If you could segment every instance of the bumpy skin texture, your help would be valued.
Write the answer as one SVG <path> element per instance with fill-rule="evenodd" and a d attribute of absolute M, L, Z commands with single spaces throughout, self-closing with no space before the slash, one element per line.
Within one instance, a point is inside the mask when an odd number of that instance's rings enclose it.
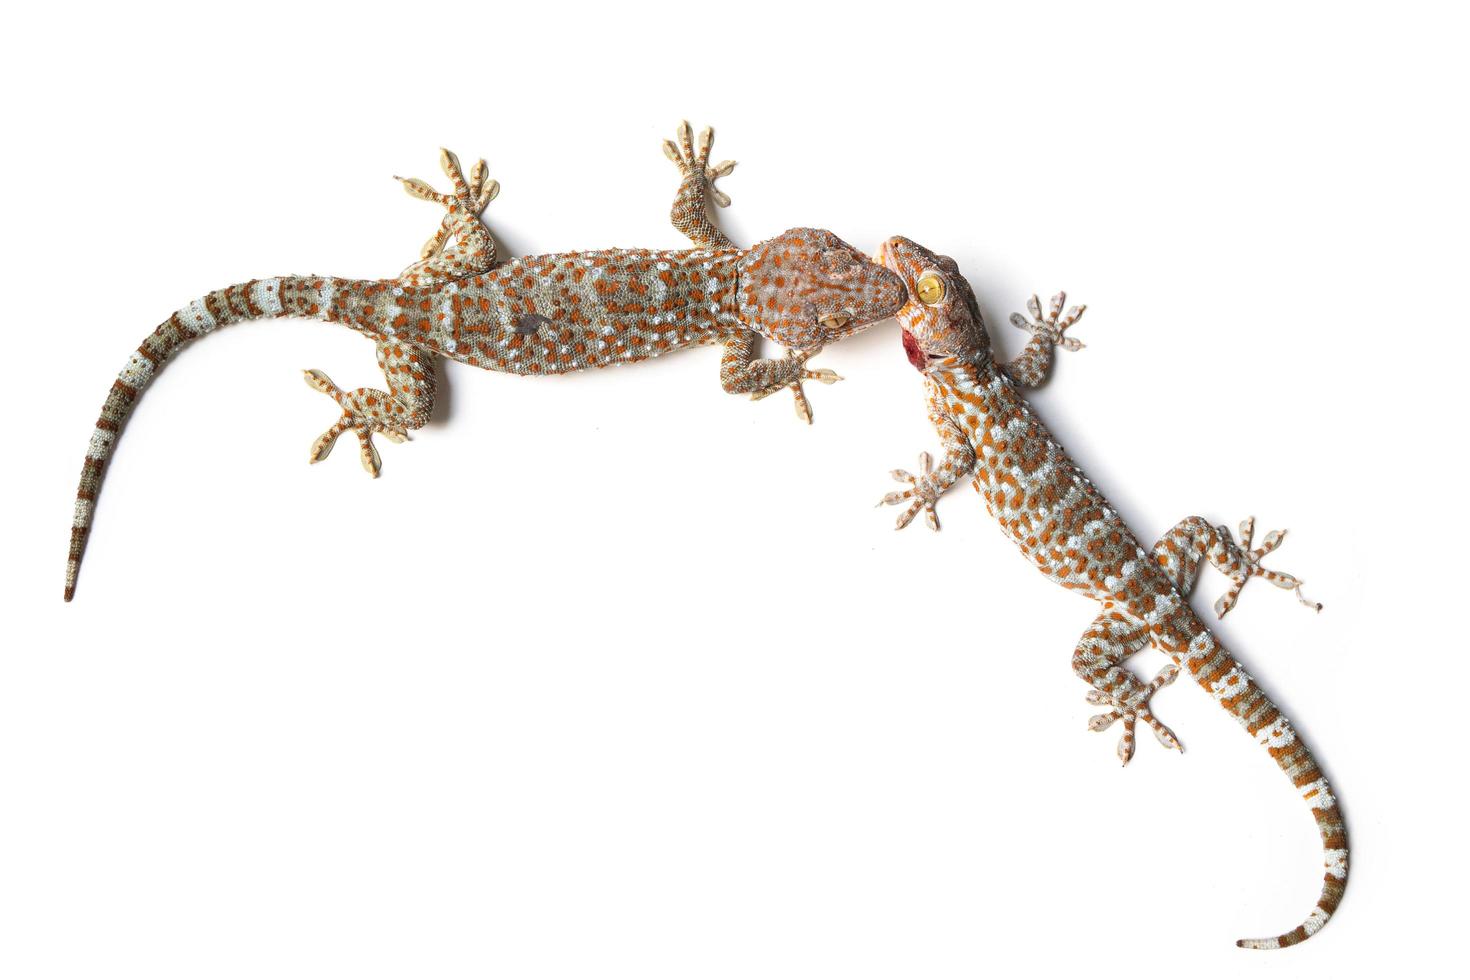
<path fill-rule="evenodd" d="M 306 382 L 337 402 L 341 417 L 312 445 L 311 462 L 325 459 L 338 437 L 350 431 L 357 437 L 363 468 L 376 477 L 381 467 L 373 435 L 400 442 L 427 422 L 435 402 L 435 355 L 491 370 L 526 375 L 556 374 L 634 362 L 697 345 L 723 344 L 720 378 L 724 390 L 757 398 L 790 389 L 800 418 L 812 420 L 802 382 L 832 383 L 841 379 L 828 369 L 807 369 L 806 360 L 826 346 L 896 312 L 905 300 L 900 279 L 828 231 L 801 227 L 742 251 L 712 222 L 706 202 L 730 203 L 713 181 L 734 169 L 733 161 L 710 166 L 711 129 L 695 138 L 686 122 L 663 148 L 682 176 L 670 220 L 695 246 L 684 250 L 614 249 L 526 257 L 497 264 L 495 244 L 478 216 L 500 190 L 481 159 L 466 176 L 454 154 L 441 150 L 441 164 L 453 190 L 441 194 L 421 180 L 402 180 L 409 195 L 444 207 L 445 217 L 414 263 L 395 279 L 367 281 L 320 276 L 290 276 L 251 281 L 207 294 L 177 311 L 146 338 L 117 377 L 97 421 L 79 482 L 66 572 L 65 599 L 71 601 L 102 475 L 123 422 L 159 367 L 181 347 L 223 325 L 261 318 L 289 316 L 343 323 L 374 340 L 387 389 L 341 389 L 319 370 L 306 371 Z M 787 356 L 768 360 L 754 356 L 761 336 L 787 347 Z"/>
<path fill-rule="evenodd" d="M 1072 669 L 1092 687 L 1087 700 L 1108 709 L 1088 723 L 1097 732 L 1122 719 L 1118 756 L 1125 765 L 1132 756 L 1137 722 L 1145 723 L 1166 747 L 1181 748 L 1177 739 L 1150 711 L 1149 698 L 1185 670 L 1267 750 L 1310 806 L 1323 840 L 1326 869 L 1319 903 L 1302 925 L 1278 937 L 1238 941 L 1247 948 L 1275 948 L 1302 942 L 1321 928 L 1339 904 L 1347 877 L 1348 853 L 1344 823 L 1328 782 L 1289 722 L 1197 616 L 1185 600 L 1205 559 L 1231 578 L 1231 588 L 1216 604 L 1217 616 L 1229 612 L 1248 578 L 1260 577 L 1301 594 L 1298 579 L 1262 568 L 1259 560 L 1279 545 L 1284 532 L 1271 532 L 1259 548 L 1251 549 L 1253 520 L 1241 524 L 1242 546 L 1198 516 L 1183 519 L 1150 550 L 1144 547 L 1030 409 L 1017 387 L 1044 379 L 1052 345 L 1079 346 L 1062 332 L 1082 314 L 1079 309 L 1060 315 L 1066 297 L 1058 294 L 1045 316 L 1034 296 L 1029 304 L 1032 321 L 1016 315 L 1011 321 L 1035 334 L 1025 353 L 1003 366 L 996 362 L 972 292 L 953 262 L 901 237 L 884 244 L 879 260 L 904 278 L 911 298 L 898 315 L 907 356 L 924 377 L 929 410 L 945 451 L 939 466 L 933 470 L 925 453 L 918 476 L 899 470 L 892 475 L 910 488 L 884 497 L 883 503 L 907 506 L 897 525 L 904 528 L 921 510 L 936 531 L 935 502 L 954 483 L 968 475 L 1005 533 L 1049 579 L 1101 601 L 1102 609 L 1073 652 Z M 1151 642 L 1175 661 L 1147 685 L 1122 665 L 1124 660 Z"/>

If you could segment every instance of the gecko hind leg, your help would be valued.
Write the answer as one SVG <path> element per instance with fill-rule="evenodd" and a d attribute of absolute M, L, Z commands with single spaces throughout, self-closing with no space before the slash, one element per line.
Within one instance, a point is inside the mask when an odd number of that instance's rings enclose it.
<path fill-rule="evenodd" d="M 1123 723 L 1123 731 L 1117 746 L 1117 755 L 1123 765 L 1127 765 L 1134 752 L 1137 721 L 1144 721 L 1164 747 L 1183 751 L 1182 745 L 1172 731 L 1154 716 L 1149 706 L 1152 696 L 1177 678 L 1179 667 L 1171 664 L 1162 669 L 1147 686 L 1121 663 L 1148 643 L 1149 632 L 1144 623 L 1113 610 L 1100 615 L 1083 635 L 1074 653 L 1072 663 L 1074 672 L 1093 687 L 1086 697 L 1090 704 L 1109 707 L 1108 711 L 1089 718 L 1089 729 L 1100 733 L 1120 719 Z"/>
<path fill-rule="evenodd" d="M 314 442 L 310 454 L 310 463 L 317 463 L 327 458 L 339 437 L 350 430 L 356 435 L 360 444 L 360 459 L 364 469 L 375 479 L 381 471 L 381 460 L 372 438 L 377 433 L 397 444 L 407 441 L 408 431 L 426 425 L 432 410 L 436 381 L 430 352 L 395 342 L 379 341 L 378 362 L 384 373 L 389 391 L 365 387 L 345 392 L 322 372 L 312 369 L 304 372 L 307 385 L 334 399 L 343 411 L 341 417 Z"/>
<path fill-rule="evenodd" d="M 410 196 L 442 206 L 446 212 L 439 227 L 420 250 L 420 261 L 407 267 L 400 276 L 411 284 L 443 281 L 487 271 L 497 262 L 494 241 L 479 217 L 485 208 L 500 193 L 499 181 L 488 178 L 488 167 L 483 158 L 477 161 L 466 176 L 458 159 L 450 150 L 440 148 L 440 165 L 454 189 L 449 193 L 440 193 L 427 183 L 415 178 L 397 178 Z"/>
<path fill-rule="evenodd" d="M 1240 522 L 1239 529 L 1241 542 L 1237 545 L 1226 526 L 1211 526 L 1203 517 L 1194 516 L 1182 520 L 1156 544 L 1153 551 L 1156 560 L 1183 595 L 1188 595 L 1196 583 L 1200 564 L 1205 558 L 1231 580 L 1231 586 L 1214 602 L 1216 617 L 1223 618 L 1236 604 L 1243 588 L 1251 577 L 1259 577 L 1282 589 L 1294 590 L 1299 602 L 1319 612 L 1323 604 L 1306 599 L 1301 593 L 1302 581 L 1292 575 L 1265 568 L 1260 563 L 1262 558 L 1280 547 L 1287 532 L 1275 529 L 1266 535 L 1259 547 L 1252 548 L 1255 521 L 1253 517 Z"/>

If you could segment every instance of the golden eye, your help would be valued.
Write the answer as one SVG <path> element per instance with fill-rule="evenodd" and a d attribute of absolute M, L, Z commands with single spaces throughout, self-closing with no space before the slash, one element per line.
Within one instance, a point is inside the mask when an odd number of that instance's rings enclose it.
<path fill-rule="evenodd" d="M 926 305 L 936 305 L 945 299 L 946 287 L 944 279 L 939 273 L 932 271 L 927 271 L 922 274 L 917 283 L 916 294 L 919 300 Z"/>
<path fill-rule="evenodd" d="M 828 329 L 838 329 L 843 327 L 851 321 L 851 316 L 844 314 L 829 314 L 821 317 L 818 320 L 819 325 Z"/>

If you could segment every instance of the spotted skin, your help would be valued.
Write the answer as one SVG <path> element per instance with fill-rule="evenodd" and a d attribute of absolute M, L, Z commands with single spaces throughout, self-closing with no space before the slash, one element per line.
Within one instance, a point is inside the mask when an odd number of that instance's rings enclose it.
<path fill-rule="evenodd" d="M 71 601 L 103 473 L 126 416 L 159 367 L 181 347 L 226 324 L 272 317 L 298 317 L 344 324 L 374 340 L 387 388 L 341 389 L 319 370 L 305 371 L 306 383 L 334 400 L 341 415 L 311 446 L 310 462 L 324 460 L 342 434 L 354 433 L 363 467 L 376 478 L 382 465 L 373 436 L 400 442 L 428 422 L 434 404 L 436 355 L 492 371 L 524 375 L 550 375 L 641 361 L 680 349 L 713 344 L 723 345 L 719 377 L 724 390 L 758 399 L 782 390 L 792 392 L 799 418 L 813 418 L 802 383 L 841 380 L 832 370 L 807 368 L 807 360 L 826 346 L 896 312 L 906 298 L 899 278 L 826 230 L 798 227 L 749 249 L 738 248 L 713 222 L 706 202 L 730 203 L 714 182 L 734 169 L 733 161 L 710 166 L 711 129 L 694 136 L 686 122 L 664 147 L 682 177 L 670 221 L 694 243 L 688 249 L 610 249 L 498 260 L 493 239 L 479 216 L 500 190 L 481 159 L 466 174 L 454 154 L 441 150 L 441 166 L 452 188 L 441 193 L 422 180 L 398 178 L 409 195 L 444 208 L 444 217 L 415 262 L 394 279 L 368 281 L 319 276 L 292 276 L 254 280 L 209 293 L 169 316 L 132 354 L 105 401 L 84 461 L 74 511 L 64 596 Z M 761 337 L 786 347 L 786 357 L 756 357 Z"/>
<path fill-rule="evenodd" d="M 1031 320 L 1016 314 L 1011 321 L 1034 333 L 1026 352 L 1006 365 L 996 362 L 972 292 L 953 261 L 901 237 L 883 245 L 879 261 L 903 277 L 911 298 L 898 315 L 906 355 L 924 377 L 929 409 L 944 451 L 935 467 L 924 454 L 920 473 L 893 472 L 909 489 L 888 494 L 881 503 L 907 507 L 897 521 L 902 529 L 921 511 L 936 531 L 935 503 L 948 488 L 967 476 L 1004 532 L 1044 574 L 1067 588 L 1099 600 L 1103 608 L 1074 649 L 1072 669 L 1091 686 L 1087 700 L 1105 710 L 1088 721 L 1093 731 L 1123 722 L 1117 757 L 1126 765 L 1134 752 L 1136 728 L 1142 722 L 1165 747 L 1182 749 L 1178 739 L 1150 710 L 1150 698 L 1185 671 L 1267 750 L 1310 806 L 1322 837 L 1326 867 L 1319 903 L 1300 927 L 1279 936 L 1238 941 L 1243 948 L 1268 949 L 1300 943 L 1320 929 L 1337 908 L 1346 883 L 1348 855 L 1344 822 L 1327 780 L 1289 722 L 1185 601 L 1205 560 L 1230 578 L 1230 590 L 1214 605 L 1218 617 L 1229 612 L 1247 581 L 1256 576 L 1301 596 L 1299 579 L 1261 567 L 1260 559 L 1280 545 L 1284 532 L 1270 532 L 1261 547 L 1252 549 L 1253 519 L 1241 524 L 1241 543 L 1200 517 L 1187 517 L 1146 550 L 1103 496 L 1052 437 L 1017 389 L 1044 379 L 1052 346 L 1081 347 L 1063 333 L 1082 314 L 1080 307 L 1063 314 L 1065 295 L 1056 296 L 1045 313 L 1035 296 L 1028 305 Z M 1150 642 L 1174 660 L 1147 685 L 1122 664 Z"/>

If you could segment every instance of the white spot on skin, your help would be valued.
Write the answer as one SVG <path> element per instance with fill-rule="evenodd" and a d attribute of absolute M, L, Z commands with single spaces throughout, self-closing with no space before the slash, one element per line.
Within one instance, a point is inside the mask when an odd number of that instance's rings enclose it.
<path fill-rule="evenodd" d="M 205 306 L 204 297 L 192 300 L 189 305 L 178 311 L 177 315 L 180 321 L 192 335 L 199 336 L 214 330 L 218 325 L 217 321 Z"/>
<path fill-rule="evenodd" d="M 75 503 L 74 512 L 73 527 L 79 528 L 88 526 L 92 512 L 93 500 L 77 499 Z"/>
<path fill-rule="evenodd" d="M 1326 809 L 1335 804 L 1335 797 L 1331 793 L 1325 777 L 1300 788 L 1304 799 L 1312 809 Z"/>
<path fill-rule="evenodd" d="M 278 315 L 283 312 L 280 296 L 280 280 L 276 278 L 257 281 L 251 288 L 251 302 L 267 315 Z"/>
<path fill-rule="evenodd" d="M 1289 724 L 1285 724 L 1283 719 L 1279 719 L 1276 723 L 1264 730 L 1258 738 L 1258 743 L 1267 748 L 1283 748 L 1296 742 L 1296 736 Z"/>
<path fill-rule="evenodd" d="M 105 459 L 115 438 L 115 433 L 100 429 L 94 429 L 86 454 L 89 459 Z"/>
<path fill-rule="evenodd" d="M 1229 673 L 1219 681 L 1212 685 L 1211 690 L 1212 695 L 1219 701 L 1236 697 L 1243 693 L 1249 686 L 1249 678 L 1245 676 L 1243 671 L 1236 670 Z"/>
<path fill-rule="evenodd" d="M 119 380 L 133 388 L 140 388 L 146 385 L 152 377 L 154 369 L 153 363 L 138 353 L 134 352 L 118 376 Z"/>

